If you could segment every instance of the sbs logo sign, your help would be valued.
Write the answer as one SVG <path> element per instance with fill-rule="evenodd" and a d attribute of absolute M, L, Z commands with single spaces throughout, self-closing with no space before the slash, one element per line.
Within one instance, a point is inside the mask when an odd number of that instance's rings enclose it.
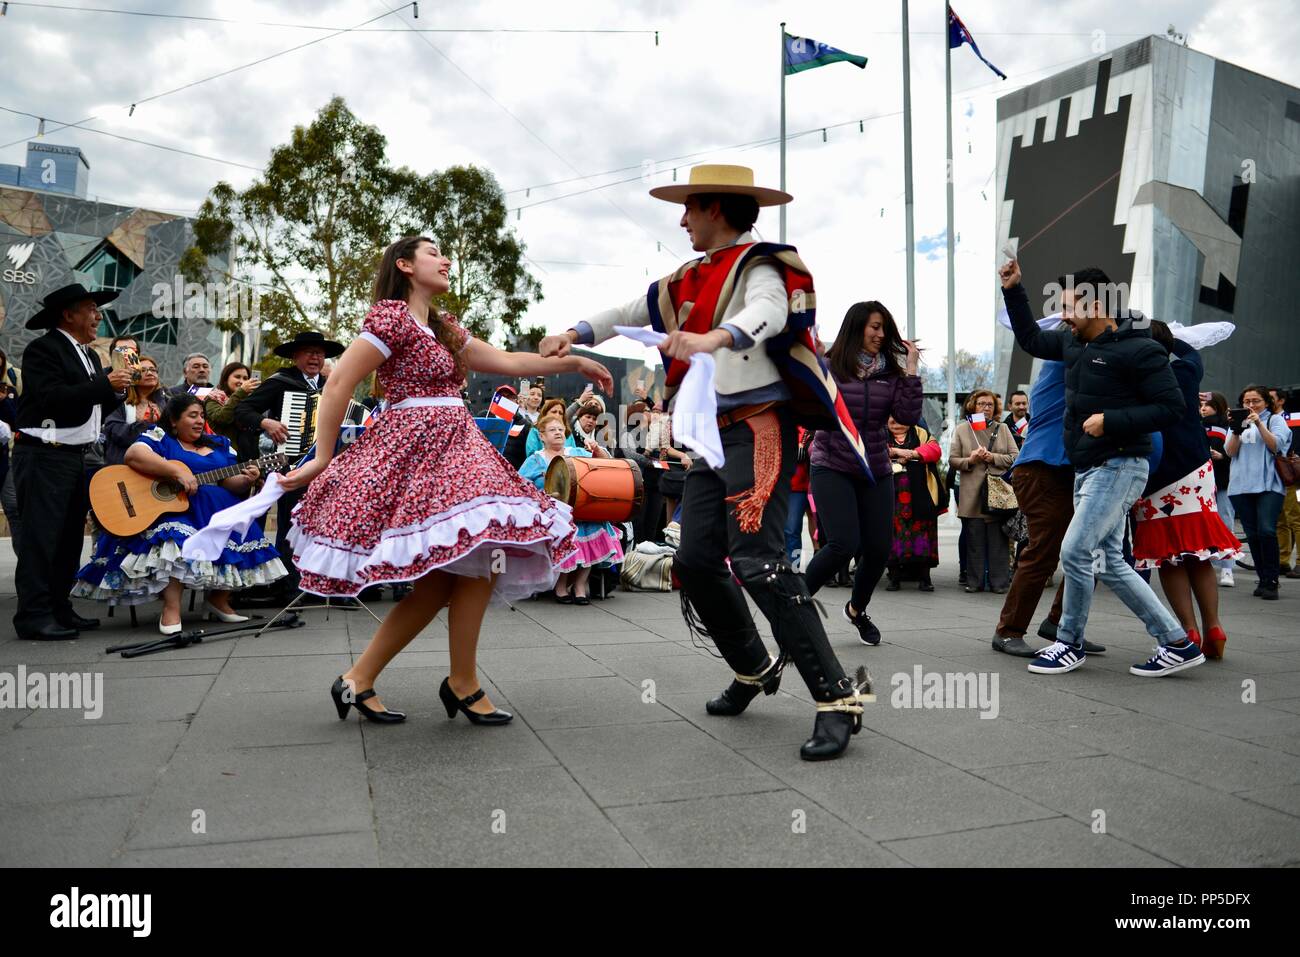
<path fill-rule="evenodd" d="M 37 284 L 39 277 L 35 272 L 24 271 L 24 267 L 34 251 L 34 241 L 23 244 L 17 244 L 10 246 L 5 255 L 7 260 L 12 264 L 12 268 L 5 269 L 2 275 L 3 281 L 18 284 Z"/>

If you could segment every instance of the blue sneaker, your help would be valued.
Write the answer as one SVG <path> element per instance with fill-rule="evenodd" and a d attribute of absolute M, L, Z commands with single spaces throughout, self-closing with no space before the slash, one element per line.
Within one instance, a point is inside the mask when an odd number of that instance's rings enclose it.
<path fill-rule="evenodd" d="M 1063 674 L 1074 670 L 1082 665 L 1086 659 L 1086 653 L 1060 641 L 1057 641 L 1042 651 L 1027 666 L 1030 672 L 1038 674 Z"/>
<path fill-rule="evenodd" d="M 1130 673 L 1139 676 L 1163 676 L 1187 669 L 1204 663 L 1206 659 L 1200 648 L 1185 639 L 1181 645 L 1165 646 L 1157 646 L 1154 655 L 1145 662 L 1130 667 Z"/>

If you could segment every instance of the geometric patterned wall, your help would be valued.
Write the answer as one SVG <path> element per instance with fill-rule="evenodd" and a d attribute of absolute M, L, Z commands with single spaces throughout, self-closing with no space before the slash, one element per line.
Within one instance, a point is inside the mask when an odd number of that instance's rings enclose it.
<path fill-rule="evenodd" d="M 997 248 L 1013 237 L 1019 241 L 1027 289 L 1084 265 L 1102 265 L 1113 280 L 1131 284 L 1131 303 L 1151 317 L 1190 325 L 1227 320 L 1237 327 L 1230 340 L 1204 351 L 1204 388 L 1232 395 L 1248 382 L 1300 386 L 1300 340 L 1295 333 L 1296 302 L 1300 300 L 1300 90 L 1158 37 L 1146 37 L 998 99 Z M 994 327 L 997 387 L 1014 388 L 1031 380 L 1030 361 L 1007 330 Z"/>
<path fill-rule="evenodd" d="M 104 308 L 112 311 L 120 325 L 134 319 L 142 325 L 152 318 L 155 284 L 173 285 L 181 256 L 195 242 L 190 219 L 143 209 L 110 204 L 57 193 L 0 186 L 0 345 L 12 365 L 20 367 L 23 348 L 41 333 L 26 330 L 23 325 L 40 307 L 40 299 L 50 291 L 73 282 L 81 282 L 93 291 L 106 285 L 78 268 L 90 262 L 111 263 L 107 273 L 110 287 L 120 287 L 118 299 Z M 170 341 L 142 341 L 141 350 L 157 359 L 165 386 L 181 381 L 181 357 L 190 352 L 206 352 L 213 361 L 214 374 L 221 361 L 222 334 L 207 316 L 175 318 L 167 332 Z M 34 283 L 6 280 L 6 273 L 25 255 L 20 278 L 36 277 Z M 224 270 L 225 262 L 215 259 L 209 264 L 216 270 Z M 98 341 L 104 359 L 107 336 Z M 150 324 L 161 334 L 166 322 Z"/>

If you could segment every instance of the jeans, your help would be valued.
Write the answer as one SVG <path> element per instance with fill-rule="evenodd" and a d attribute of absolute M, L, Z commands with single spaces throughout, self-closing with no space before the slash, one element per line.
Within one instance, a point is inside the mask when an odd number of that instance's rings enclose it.
<path fill-rule="evenodd" d="M 1235 524 L 1235 509 L 1230 498 L 1227 494 L 1225 489 L 1218 489 L 1216 493 L 1216 504 L 1220 517 L 1232 535 L 1236 537 Z M 1234 558 L 1219 559 L 1212 563 L 1217 570 L 1232 569 L 1234 565 Z"/>
<path fill-rule="evenodd" d="M 1074 514 L 1063 541 L 1061 558 L 1065 579 L 1065 590 L 1058 640 L 1081 650 L 1096 579 L 1106 583 L 1122 602 L 1141 619 L 1149 634 L 1162 645 L 1176 644 L 1187 638 L 1184 630 L 1143 579 L 1123 558 L 1123 537 L 1128 514 L 1147 483 L 1149 468 L 1146 458 L 1120 457 L 1076 474 L 1074 485 Z"/>
<path fill-rule="evenodd" d="M 800 568 L 801 560 L 803 523 L 807 508 L 808 493 L 804 491 L 790 491 L 789 510 L 785 527 L 786 552 L 792 566 L 797 572 Z"/>
<path fill-rule="evenodd" d="M 1279 577 L 1279 548 L 1277 534 L 1277 526 L 1284 502 L 1284 495 L 1274 492 L 1240 494 L 1232 496 L 1232 503 L 1245 531 L 1259 581 L 1276 587 Z"/>

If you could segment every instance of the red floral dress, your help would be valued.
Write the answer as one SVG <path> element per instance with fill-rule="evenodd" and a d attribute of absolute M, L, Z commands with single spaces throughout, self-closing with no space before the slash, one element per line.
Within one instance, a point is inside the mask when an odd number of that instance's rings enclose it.
<path fill-rule="evenodd" d="M 364 322 L 361 337 L 387 355 L 377 374 L 389 406 L 361 436 L 316 478 L 294 510 L 290 538 L 303 590 L 322 596 L 353 596 L 372 584 L 412 581 L 436 569 L 475 578 L 497 573 L 495 595 L 511 602 L 552 586 L 575 548 L 571 509 L 531 485 L 492 447 L 459 399 L 463 379 L 455 375 L 453 358 L 428 328 L 414 319 L 404 301 L 385 300 L 374 305 Z M 403 406 L 403 400 L 440 396 L 456 404 Z M 469 335 L 456 324 L 463 346 Z"/>

